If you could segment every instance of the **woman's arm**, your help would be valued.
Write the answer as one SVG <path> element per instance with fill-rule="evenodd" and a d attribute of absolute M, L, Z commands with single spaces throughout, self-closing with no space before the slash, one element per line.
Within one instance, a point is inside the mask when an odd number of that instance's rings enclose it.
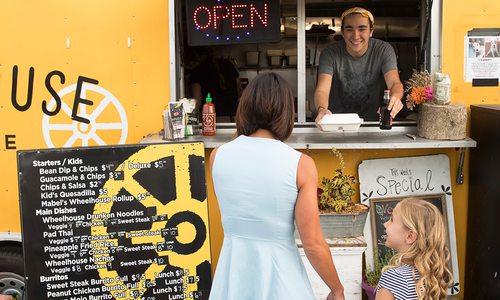
<path fill-rule="evenodd" d="M 213 169 L 213 164 L 215 159 L 216 153 L 218 148 L 214 148 L 211 153 L 210 155 L 209 162 L 209 167 L 211 173 Z"/>
<path fill-rule="evenodd" d="M 297 176 L 298 197 L 295 209 L 295 219 L 305 253 L 312 266 L 331 290 L 334 297 L 330 297 L 327 299 L 344 299 L 344 289 L 339 279 L 331 254 L 330 250 L 323 236 L 319 222 L 319 213 L 317 199 L 317 182 L 318 178 L 315 163 L 309 156 L 303 154 L 299 161 Z"/>

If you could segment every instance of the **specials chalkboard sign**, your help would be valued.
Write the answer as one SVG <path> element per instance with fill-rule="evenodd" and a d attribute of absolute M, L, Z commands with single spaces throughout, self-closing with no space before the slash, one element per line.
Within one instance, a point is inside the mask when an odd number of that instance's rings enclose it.
<path fill-rule="evenodd" d="M 31 299 L 208 299 L 211 282 L 211 265 L 205 173 L 204 148 L 202 143 L 180 143 L 176 144 L 139 145 L 18 151 L 19 180 L 27 295 Z"/>
<path fill-rule="evenodd" d="M 405 198 L 402 198 L 389 198 L 375 199 L 377 198 L 370 199 L 370 210 L 371 218 L 372 238 L 374 242 L 375 252 L 379 259 L 387 258 L 392 252 L 385 246 L 386 238 L 386 234 L 384 224 L 386 222 L 391 218 L 393 210 L 399 201 Z M 435 205 L 443 215 L 443 219 L 446 227 L 448 227 L 446 214 L 447 210 L 444 194 L 435 194 L 437 195 L 421 196 L 414 197 L 430 202 Z"/>
<path fill-rule="evenodd" d="M 393 158 L 364 160 L 358 167 L 360 194 L 361 202 L 371 207 L 369 219 L 365 225 L 364 234 L 367 244 L 365 255 L 368 268 L 374 268 L 374 258 L 384 259 L 387 252 L 385 245 L 385 229 L 383 225 L 390 217 L 393 209 L 400 200 L 407 197 L 417 197 L 429 201 L 437 206 L 443 214 L 448 233 L 448 242 L 451 254 L 451 270 L 455 281 L 449 290 L 449 294 L 457 294 L 460 288 L 455 231 L 453 204 L 453 193 L 451 183 L 449 157 L 440 153 L 439 155 Z"/>
<path fill-rule="evenodd" d="M 227 0 L 223 1 L 215 0 L 185 0 L 188 45 L 193 46 L 216 45 L 250 43 L 275 42 L 280 41 L 280 0 Z"/>

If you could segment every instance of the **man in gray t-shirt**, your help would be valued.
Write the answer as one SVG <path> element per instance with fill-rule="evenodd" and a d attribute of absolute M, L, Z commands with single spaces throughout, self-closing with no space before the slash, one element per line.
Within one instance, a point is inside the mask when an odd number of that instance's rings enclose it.
<path fill-rule="evenodd" d="M 371 38 L 373 31 L 373 17 L 370 12 L 363 8 L 355 7 L 345 11 L 342 15 L 342 32 L 345 39 L 330 45 L 322 51 L 319 62 L 318 81 L 315 93 L 315 104 L 318 114 L 316 120 L 317 124 L 325 114 L 354 112 L 359 114 L 362 119 L 369 121 L 378 121 L 378 110 L 381 104 L 381 95 L 380 90 L 386 86 L 391 92 L 389 108 L 393 117 L 402 109 L 403 105 L 401 101 L 403 94 L 403 86 L 398 75 L 396 56 L 391 45 L 383 41 Z"/>

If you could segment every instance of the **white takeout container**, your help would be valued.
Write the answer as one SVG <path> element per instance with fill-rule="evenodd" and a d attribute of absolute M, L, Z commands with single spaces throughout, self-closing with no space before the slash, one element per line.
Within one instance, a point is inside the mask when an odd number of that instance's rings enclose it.
<path fill-rule="evenodd" d="M 322 131 L 355 131 L 359 130 L 360 125 L 363 123 L 363 119 L 359 117 L 357 113 L 335 113 L 333 114 L 325 115 L 318 123 Z"/>

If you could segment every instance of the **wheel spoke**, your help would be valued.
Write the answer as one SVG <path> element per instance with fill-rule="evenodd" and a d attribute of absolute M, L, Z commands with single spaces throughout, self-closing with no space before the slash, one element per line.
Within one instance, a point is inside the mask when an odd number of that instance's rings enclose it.
<path fill-rule="evenodd" d="M 120 123 L 97 123 L 93 126 L 97 129 L 95 130 L 102 129 L 115 129 L 120 130 L 118 129 L 123 129 L 124 124 Z"/>
<path fill-rule="evenodd" d="M 66 142 L 63 147 L 68 147 L 73 146 L 73 145 L 75 142 L 79 137 L 75 134 L 71 136 Z"/>
<path fill-rule="evenodd" d="M 72 124 L 50 124 L 50 122 L 47 126 L 48 130 L 68 131 L 73 131 L 74 129 L 74 125 Z"/>
<path fill-rule="evenodd" d="M 68 104 L 66 104 L 66 103 L 62 101 L 61 106 L 62 110 L 70 117 L 72 116 L 72 111 Z"/>
<path fill-rule="evenodd" d="M 94 121 L 104 110 L 110 103 L 111 102 L 109 98 L 107 97 L 105 97 L 99 104 L 96 108 L 92 113 L 90 116 Z"/>
<path fill-rule="evenodd" d="M 80 95 L 81 100 L 82 99 L 88 99 L 86 98 L 87 92 L 87 85 L 83 83 Z M 82 105 L 79 104 L 80 115 L 81 114 L 86 114 L 87 106 L 86 104 L 82 104 Z"/>
<path fill-rule="evenodd" d="M 106 142 L 101 139 L 97 134 L 97 133 L 91 138 L 99 145 L 107 145 Z"/>

